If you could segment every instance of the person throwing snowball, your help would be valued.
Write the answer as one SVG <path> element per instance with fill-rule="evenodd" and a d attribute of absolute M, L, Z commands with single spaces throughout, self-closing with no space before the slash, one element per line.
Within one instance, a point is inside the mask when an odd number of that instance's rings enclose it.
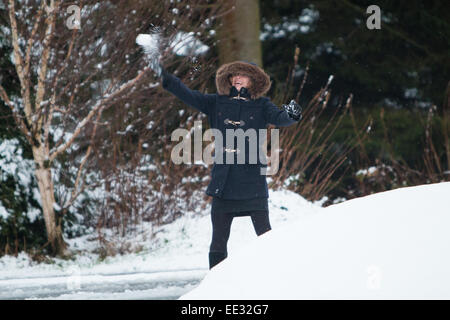
<path fill-rule="evenodd" d="M 289 126 L 298 122 L 301 118 L 301 108 L 294 100 L 280 108 L 274 105 L 269 98 L 264 97 L 271 85 L 270 78 L 263 70 L 254 63 L 243 61 L 236 61 L 222 65 L 215 74 L 216 94 L 204 94 L 196 90 L 192 90 L 185 86 L 179 78 L 167 72 L 161 64 L 158 57 L 151 60 L 149 66 L 162 81 L 163 88 L 173 94 L 186 104 L 207 115 L 210 127 L 219 130 L 225 138 L 227 130 L 266 129 L 269 124 L 280 126 Z M 226 153 L 232 153 L 235 160 L 231 163 L 214 163 L 211 173 L 211 180 L 205 193 L 212 197 L 211 210 L 212 232 L 212 238 L 209 251 L 209 268 L 211 269 L 227 257 L 227 246 L 232 222 L 235 217 L 250 216 L 257 236 L 261 235 L 271 229 L 268 206 L 268 188 L 265 174 L 261 174 L 261 168 L 268 167 L 259 160 L 255 163 L 250 163 L 247 158 L 249 143 L 247 135 L 244 151 L 236 147 L 229 148 L 229 141 L 219 150 L 214 150 L 216 159 L 219 154 L 223 159 L 231 157 Z M 246 157 L 244 163 L 235 163 L 240 152 L 245 152 Z M 262 147 L 257 143 L 258 148 Z"/>

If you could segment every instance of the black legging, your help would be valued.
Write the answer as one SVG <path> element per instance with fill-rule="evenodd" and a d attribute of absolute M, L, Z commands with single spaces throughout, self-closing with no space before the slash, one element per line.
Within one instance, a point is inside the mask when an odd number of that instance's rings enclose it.
<path fill-rule="evenodd" d="M 233 218 L 239 216 L 247 215 L 251 216 L 252 221 L 255 231 L 258 236 L 272 229 L 271 228 L 269 219 L 269 215 L 267 211 L 251 211 L 253 212 L 236 213 L 238 214 L 228 213 L 211 213 L 211 216 L 213 231 L 212 239 L 210 247 L 210 252 L 223 253 L 226 257 L 227 253 L 227 244 L 230 234 L 231 226 Z"/>

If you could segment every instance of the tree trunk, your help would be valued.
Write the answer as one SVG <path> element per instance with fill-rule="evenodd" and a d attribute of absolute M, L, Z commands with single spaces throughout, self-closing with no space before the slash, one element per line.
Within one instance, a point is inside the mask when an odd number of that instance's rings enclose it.
<path fill-rule="evenodd" d="M 52 254 L 63 256 L 67 247 L 67 246 L 63 238 L 62 232 L 61 221 L 57 221 L 54 208 L 55 201 L 54 194 L 54 190 L 51 170 L 45 162 L 46 157 L 44 147 L 33 147 L 33 154 L 36 166 L 35 174 L 38 184 L 46 228 L 47 233 L 48 243 L 51 247 Z"/>
<path fill-rule="evenodd" d="M 243 60 L 256 63 L 258 66 L 263 67 L 262 62 L 262 50 L 260 38 L 260 13 L 259 0 L 236 0 L 234 3 L 235 9 L 223 17 L 221 21 L 221 25 L 218 31 L 219 43 L 218 41 L 219 53 L 219 62 L 222 64 L 237 60 Z M 230 9 L 233 3 L 234 2 L 230 2 Z"/>

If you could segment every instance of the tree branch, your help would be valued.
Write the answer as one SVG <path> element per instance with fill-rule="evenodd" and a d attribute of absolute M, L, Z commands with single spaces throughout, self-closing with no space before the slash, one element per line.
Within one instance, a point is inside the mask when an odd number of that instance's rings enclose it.
<path fill-rule="evenodd" d="M 9 4 L 8 8 L 11 27 L 12 42 L 13 48 L 13 54 L 15 62 L 16 71 L 18 75 L 20 81 L 21 87 L 21 93 L 24 103 L 25 118 L 25 122 L 31 127 L 32 120 L 31 122 L 32 113 L 30 96 L 29 83 L 25 78 L 30 76 L 24 72 L 24 66 L 18 38 L 18 29 L 17 25 L 16 14 L 14 4 L 14 0 L 9 0 Z M 13 109 L 13 113 L 17 111 Z"/>
<path fill-rule="evenodd" d="M 41 6 L 38 11 L 34 25 L 30 36 L 28 40 L 26 49 L 24 65 L 24 73 L 26 76 L 29 72 L 31 59 L 31 51 L 33 44 L 33 40 L 35 36 L 38 29 L 39 23 L 40 23 L 45 3 L 46 2 L 42 1 Z M 29 76 L 28 79 L 26 80 L 29 80 Z"/>
<path fill-rule="evenodd" d="M 57 1 L 51 0 L 50 9 L 52 10 L 46 20 L 47 27 L 46 30 L 43 45 L 43 49 L 40 67 L 39 69 L 40 71 L 38 78 L 37 90 L 36 94 L 35 105 L 35 110 L 38 111 L 42 108 L 41 103 L 43 99 L 45 92 L 45 81 L 47 76 L 47 72 L 48 62 L 50 54 L 50 43 L 54 33 L 56 14 L 59 10 L 60 1 L 56 0 Z M 40 132 L 43 120 L 41 116 L 36 122 L 36 132 Z"/>
<path fill-rule="evenodd" d="M 95 137 L 98 125 L 98 119 L 99 121 L 101 115 L 101 111 L 99 112 L 98 112 L 91 137 L 91 140 L 89 146 L 83 159 L 82 160 L 78 169 L 77 176 L 71 196 L 70 200 L 67 201 L 63 208 L 63 210 L 67 210 L 72 204 L 76 199 L 80 193 L 84 191 L 84 179 L 83 181 L 80 190 L 78 190 L 78 186 L 81 178 L 83 168 L 89 157 L 92 151 L 94 138 Z"/>
<path fill-rule="evenodd" d="M 150 68 L 146 67 L 133 79 L 124 84 L 112 93 L 108 95 L 103 99 L 93 106 L 91 110 L 85 118 L 79 123 L 70 139 L 53 151 L 50 154 L 49 160 L 52 161 L 61 153 L 65 151 L 69 147 L 70 147 L 75 140 L 81 132 L 82 129 L 89 123 L 92 118 L 97 112 L 101 110 L 114 98 L 123 92 L 137 83 Z"/>

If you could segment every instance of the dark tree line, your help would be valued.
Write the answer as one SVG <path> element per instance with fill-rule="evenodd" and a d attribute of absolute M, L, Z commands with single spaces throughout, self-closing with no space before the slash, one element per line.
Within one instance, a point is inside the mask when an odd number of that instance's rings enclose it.
<path fill-rule="evenodd" d="M 283 81 L 295 46 L 299 46 L 302 52 L 301 59 L 303 68 L 308 60 L 313 71 L 309 78 L 310 88 L 304 88 L 311 94 L 327 79 L 329 74 L 335 75 L 334 90 L 343 96 L 353 93 L 356 108 L 372 108 L 382 105 L 403 108 L 425 107 L 433 104 L 442 107 L 450 72 L 450 45 L 450 11 L 447 1 L 376 1 L 339 0 L 333 1 L 261 1 L 262 24 L 276 25 L 285 24 L 285 36 L 276 36 L 273 31 L 264 42 L 264 65 L 278 81 Z M 367 13 L 366 8 L 373 3 L 381 8 L 381 30 L 369 30 L 366 26 Z M 303 28 L 288 29 L 290 22 L 298 21 L 300 16 L 305 17 L 300 24 Z"/>

